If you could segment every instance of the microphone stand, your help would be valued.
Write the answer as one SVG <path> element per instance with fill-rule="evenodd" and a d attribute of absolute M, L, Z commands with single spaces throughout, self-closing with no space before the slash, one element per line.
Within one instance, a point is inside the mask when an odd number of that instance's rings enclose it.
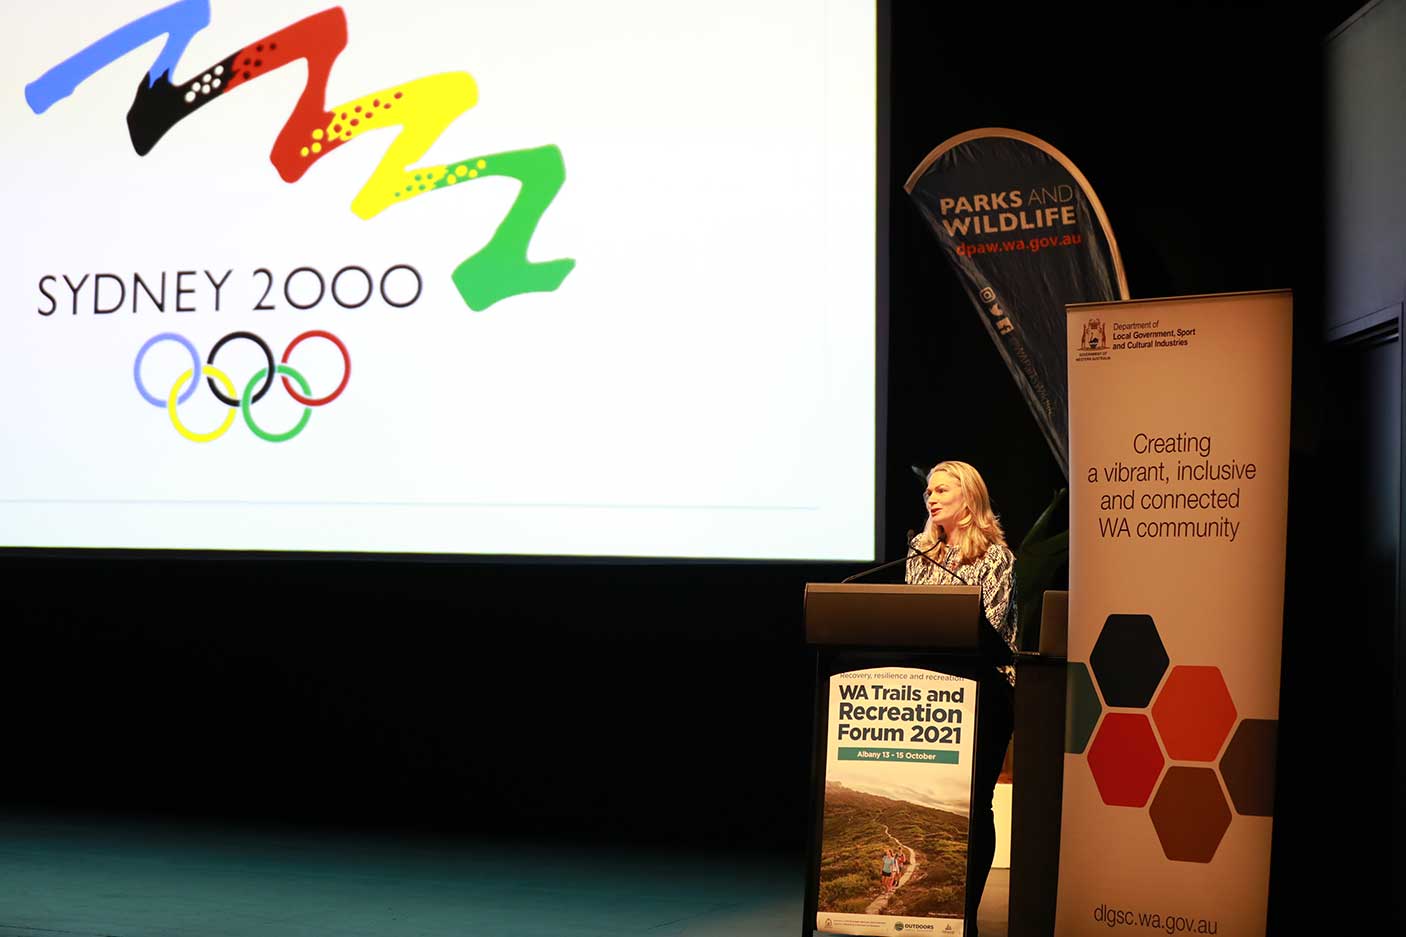
<path fill-rule="evenodd" d="M 868 576 L 907 561 L 915 557 L 920 557 L 930 563 L 935 565 L 965 585 L 971 585 L 961 575 L 948 568 L 941 562 L 927 555 L 929 551 L 936 548 L 938 543 L 922 551 L 917 551 L 914 545 L 915 535 L 910 530 L 907 545 L 908 552 L 901 558 L 881 564 L 871 568 L 862 570 L 842 580 L 840 584 L 848 584 L 860 578 Z"/>

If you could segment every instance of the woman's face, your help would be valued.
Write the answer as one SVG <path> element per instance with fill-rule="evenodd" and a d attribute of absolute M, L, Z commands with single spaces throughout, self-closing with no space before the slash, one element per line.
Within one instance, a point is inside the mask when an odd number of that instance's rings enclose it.
<path fill-rule="evenodd" d="M 956 530 L 966 508 L 964 495 L 961 487 L 956 478 L 947 472 L 933 472 L 929 477 L 926 492 L 926 501 L 930 517 L 934 523 L 942 527 L 949 535 Z"/>

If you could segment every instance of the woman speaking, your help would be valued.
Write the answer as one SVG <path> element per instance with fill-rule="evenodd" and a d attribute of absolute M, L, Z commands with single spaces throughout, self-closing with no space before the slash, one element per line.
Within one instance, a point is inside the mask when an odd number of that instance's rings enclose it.
<path fill-rule="evenodd" d="M 912 542 L 905 578 L 909 584 L 978 585 L 985 619 L 1013 652 L 1016 644 L 1017 617 L 1013 595 L 1014 558 L 992 509 L 987 488 L 976 468 L 964 462 L 947 460 L 936 465 L 928 474 L 924 498 L 929 515 L 924 529 Z M 980 702 L 977 723 L 977 745 L 970 818 L 971 879 L 966 886 L 966 916 L 971 937 L 976 937 L 977 910 L 995 852 L 995 834 L 992 798 L 1013 729 L 1014 667 L 985 663 L 977 674 Z"/>

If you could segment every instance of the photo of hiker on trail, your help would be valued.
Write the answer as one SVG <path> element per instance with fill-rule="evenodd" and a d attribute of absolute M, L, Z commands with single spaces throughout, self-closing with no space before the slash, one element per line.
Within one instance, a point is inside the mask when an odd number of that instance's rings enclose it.
<path fill-rule="evenodd" d="M 834 933 L 872 932 L 872 920 L 866 929 L 865 918 L 945 918 L 954 920 L 960 934 L 965 902 L 975 691 L 973 682 L 929 671 L 888 669 L 841 674 L 831 677 L 829 739 L 824 795 L 818 913 L 831 926 L 819 928 Z"/>

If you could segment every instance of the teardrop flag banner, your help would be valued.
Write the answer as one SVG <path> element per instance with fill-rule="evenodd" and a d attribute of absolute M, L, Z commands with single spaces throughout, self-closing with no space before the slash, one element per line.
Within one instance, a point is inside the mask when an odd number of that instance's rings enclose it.
<path fill-rule="evenodd" d="M 1039 138 L 1006 128 L 981 128 L 951 137 L 928 154 L 904 185 L 927 220 L 1028 403 L 1062 471 L 1068 476 L 1068 391 L 1065 304 L 1125 300 L 1129 295 L 1118 247 L 1104 209 L 1083 174 L 1063 153 Z"/>

